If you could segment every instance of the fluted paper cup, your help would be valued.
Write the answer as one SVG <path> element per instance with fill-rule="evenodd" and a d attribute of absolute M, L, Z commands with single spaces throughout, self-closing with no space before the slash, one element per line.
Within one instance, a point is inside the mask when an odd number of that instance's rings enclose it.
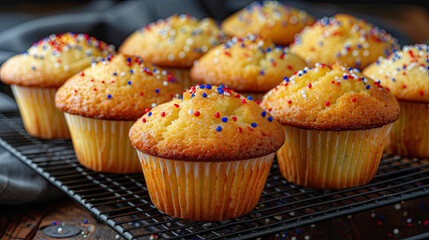
<path fill-rule="evenodd" d="M 399 120 L 395 122 L 386 144 L 385 149 L 386 153 L 397 154 L 403 156 L 429 158 L 429 103 L 418 103 L 399 101 L 401 110 Z"/>
<path fill-rule="evenodd" d="M 195 85 L 196 83 L 191 79 L 190 74 L 190 68 L 178 68 L 168 67 L 164 67 L 164 69 L 165 69 L 172 73 L 174 77 L 176 80 L 184 85 L 184 90 L 186 90 Z"/>
<path fill-rule="evenodd" d="M 15 85 L 10 85 L 18 105 L 19 109 L 26 131 L 32 136 L 47 139 L 69 139 L 70 137 L 66 122 L 62 112 L 55 107 L 55 98 L 56 88 L 49 88 L 27 87 Z"/>
<path fill-rule="evenodd" d="M 296 184 L 309 187 L 338 189 L 352 187 L 362 185 L 368 183 L 375 175 L 380 162 L 386 140 L 392 126 L 392 123 L 382 127 L 365 130 L 343 131 L 323 131 L 302 129 L 284 125 L 284 129 L 286 137 L 284 144 L 277 153 L 277 159 L 281 173 L 286 180 Z"/>
<path fill-rule="evenodd" d="M 140 164 L 136 153 L 129 140 L 128 135 L 129 130 L 135 121 L 126 121 L 104 120 L 83 117 L 79 115 L 75 115 L 64 113 L 67 123 L 69 127 L 75 152 L 78 160 L 81 164 L 90 169 L 101 172 L 118 173 L 133 173 L 141 171 Z"/>
<path fill-rule="evenodd" d="M 274 153 L 262 157 L 245 160 L 222 162 L 196 162 L 173 160 L 155 157 L 137 151 L 140 159 L 145 179 L 151 200 L 156 207 L 163 212 L 173 217 L 201 221 L 216 221 L 238 217 L 247 213 L 253 209 L 258 202 L 262 192 L 274 157 Z"/>

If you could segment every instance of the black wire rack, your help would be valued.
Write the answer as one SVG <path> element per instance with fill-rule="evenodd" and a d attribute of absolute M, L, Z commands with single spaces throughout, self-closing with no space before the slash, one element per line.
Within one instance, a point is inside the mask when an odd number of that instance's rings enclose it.
<path fill-rule="evenodd" d="M 300 187 L 292 184 L 283 179 L 276 164 L 274 163 L 258 205 L 247 215 L 234 219 L 215 222 L 196 222 L 172 218 L 157 210 L 151 202 L 144 180 L 143 174 L 109 174 L 92 171 L 80 165 L 75 156 L 71 141 L 65 140 L 42 140 L 30 137 L 24 130 L 20 117 L 16 114 L 8 114 L 0 113 L 0 145 L 9 151 L 87 209 L 96 217 L 110 226 L 126 239 L 146 239 L 154 235 L 162 238 L 185 239 L 247 239 L 281 232 L 288 229 L 362 211 L 429 194 L 429 159 L 410 159 L 389 155 L 384 155 L 375 178 L 368 185 L 341 190 L 324 190 Z"/>

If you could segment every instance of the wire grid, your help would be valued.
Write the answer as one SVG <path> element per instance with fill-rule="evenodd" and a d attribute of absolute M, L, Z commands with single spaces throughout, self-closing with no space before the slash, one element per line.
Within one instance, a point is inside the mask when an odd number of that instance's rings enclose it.
<path fill-rule="evenodd" d="M 127 239 L 146 239 L 154 234 L 161 238 L 186 239 L 245 239 L 277 233 L 292 228 L 365 210 L 379 207 L 396 202 L 429 194 L 429 159 L 410 159 L 389 155 L 384 155 L 375 178 L 368 185 L 341 190 L 324 190 L 300 187 L 287 182 L 280 174 L 278 167 L 274 162 L 258 205 L 247 215 L 234 219 L 215 222 L 196 222 L 172 218 L 157 210 L 150 200 L 144 180 L 143 174 L 111 174 L 94 172 L 80 165 L 75 156 L 71 141 L 67 140 L 42 140 L 30 137 L 25 131 L 20 118 L 16 114 L 8 115 L 0 113 L 0 145 L 12 153 L 70 196 L 100 219 Z"/>

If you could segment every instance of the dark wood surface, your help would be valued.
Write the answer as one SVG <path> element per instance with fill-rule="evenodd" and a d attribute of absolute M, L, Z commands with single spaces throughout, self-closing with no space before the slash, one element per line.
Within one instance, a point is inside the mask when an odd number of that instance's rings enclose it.
<path fill-rule="evenodd" d="M 382 207 L 376 209 L 313 224 L 294 229 L 290 229 L 284 232 L 277 233 L 262 239 L 319 239 L 326 240 L 363 239 L 367 240 L 374 239 L 400 239 L 425 233 L 429 234 L 429 196 L 425 196 L 420 198 Z M 0 239 L 8 240 L 23 239 L 55 239 L 47 237 L 43 233 L 43 228 L 57 224 L 72 225 L 81 228 L 81 233 L 72 239 L 121 239 L 117 233 L 105 224 L 98 221 L 87 211 L 70 199 L 65 198 L 58 201 L 22 206 L 0 206 Z M 429 239 L 428 235 L 423 239 Z"/>

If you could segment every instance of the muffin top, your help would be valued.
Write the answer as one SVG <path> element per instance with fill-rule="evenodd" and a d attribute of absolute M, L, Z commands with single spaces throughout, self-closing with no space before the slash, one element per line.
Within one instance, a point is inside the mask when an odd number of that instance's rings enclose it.
<path fill-rule="evenodd" d="M 289 125 L 300 128 L 319 130 L 360 130 L 380 127 L 395 121 L 399 118 L 399 104 L 391 93 L 385 88 L 378 83 L 360 73 L 359 69 L 348 68 L 335 64 L 331 68 L 321 64 L 316 64 L 316 67 L 299 71 L 290 78 L 286 78 L 282 83 L 265 95 L 261 104 L 266 109 L 282 124 Z"/>
<path fill-rule="evenodd" d="M 429 103 L 429 46 L 422 44 L 403 47 L 402 51 L 395 51 L 387 58 L 380 58 L 377 62 L 372 64 L 365 69 L 363 73 L 368 76 L 379 81 L 385 87 L 389 89 L 398 100 Z"/>
<path fill-rule="evenodd" d="M 242 38 L 234 38 L 226 43 L 213 48 L 199 60 L 195 63 L 191 70 L 191 76 L 194 81 L 204 83 L 214 84 L 218 85 L 223 84 L 238 91 L 255 92 L 265 92 L 271 89 L 281 82 L 283 76 L 290 76 L 295 72 L 305 67 L 305 62 L 299 57 L 293 54 L 286 48 L 275 46 L 269 38 L 252 35 L 246 37 Z"/>
<path fill-rule="evenodd" d="M 388 56 L 396 46 L 397 40 L 383 30 L 368 23 L 364 20 L 358 19 L 350 15 L 342 14 L 338 14 L 331 18 L 324 18 L 319 20 L 311 26 L 305 28 L 300 34 L 296 35 L 295 41 L 291 46 L 291 50 L 301 57 L 310 65 L 314 66 L 315 62 L 330 65 L 337 61 L 348 66 L 363 69 L 369 64 L 376 61 L 379 56 Z"/>
<path fill-rule="evenodd" d="M 15 56 L 6 61 L 1 68 L 0 76 L 2 81 L 8 84 L 13 84 L 22 86 L 35 87 L 57 88 L 63 84 L 69 77 L 82 70 L 101 57 L 105 57 L 109 53 L 114 51 L 114 47 L 86 34 L 69 33 L 53 34 L 35 43 L 24 53 Z"/>
<path fill-rule="evenodd" d="M 304 11 L 283 4 L 276 1 L 264 1 L 262 2 L 255 2 L 225 19 L 222 24 L 222 30 L 229 36 L 243 37 L 250 33 L 263 35 L 272 39 L 276 44 L 287 45 L 293 42 L 295 34 L 299 33 L 306 25 L 311 25 L 315 19 Z"/>
<path fill-rule="evenodd" d="M 55 100 L 57 108 L 64 112 L 86 117 L 115 120 L 136 120 L 144 114 L 145 110 L 172 99 L 175 95 L 179 96 L 183 89 L 183 85 L 174 80 L 173 75 L 167 71 L 155 66 L 150 63 L 144 63 L 142 59 L 121 54 L 116 56 L 110 55 L 105 59 L 93 64 L 81 72 L 72 77 L 57 91 Z"/>
<path fill-rule="evenodd" d="M 144 153 L 154 156 L 171 159 L 190 161 L 228 161 L 248 159 L 264 156 L 274 152 L 280 148 L 284 141 L 284 135 L 281 125 L 277 122 L 265 111 L 254 102 L 242 96 L 223 86 L 212 86 L 208 84 L 193 87 L 185 92 L 182 99 L 177 99 L 158 106 L 147 113 L 134 124 L 130 131 L 129 135 L 133 146 Z"/>
<path fill-rule="evenodd" d="M 214 20 L 206 18 L 200 21 L 189 15 L 173 15 L 166 19 L 154 22 L 135 32 L 126 39 L 119 49 L 120 52 L 131 55 L 139 56 L 145 60 L 166 67 L 191 67 L 194 60 L 199 58 L 212 47 L 217 45 L 224 40 L 224 36 Z"/>

